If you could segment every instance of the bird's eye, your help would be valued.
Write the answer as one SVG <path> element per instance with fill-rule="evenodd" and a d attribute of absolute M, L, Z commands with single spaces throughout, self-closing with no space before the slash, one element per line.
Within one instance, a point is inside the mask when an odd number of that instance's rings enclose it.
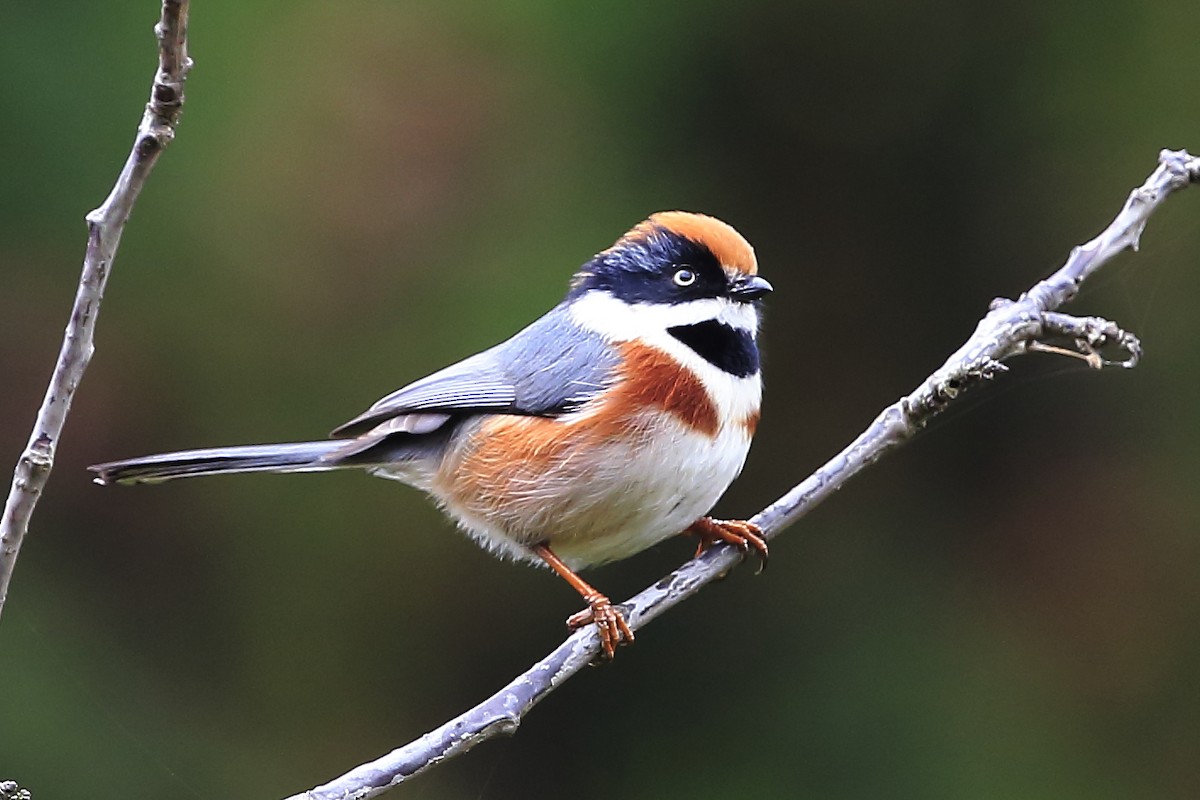
<path fill-rule="evenodd" d="M 686 269 L 680 269 L 674 273 L 673 280 L 675 284 L 681 287 L 686 287 L 692 285 L 696 280 L 696 275 L 693 271 Z"/>

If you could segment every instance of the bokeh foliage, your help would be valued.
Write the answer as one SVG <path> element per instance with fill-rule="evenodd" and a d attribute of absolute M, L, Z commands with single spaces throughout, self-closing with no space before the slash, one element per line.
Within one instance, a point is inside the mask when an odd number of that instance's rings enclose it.
<path fill-rule="evenodd" d="M 557 301 L 574 266 L 653 210 L 681 207 L 726 217 L 753 241 L 770 281 L 765 416 L 747 470 L 717 510 L 745 515 L 773 499 L 856 434 L 877 410 L 916 383 L 963 339 L 992 297 L 1021 291 L 1107 222 L 1164 146 L 1200 148 L 1200 51 L 1192 2 L 681 2 L 281 3 L 223 0 L 193 5 L 194 70 L 180 134 L 145 191 L 124 239 L 99 327 L 97 356 L 82 388 L 0 626 L 0 772 L 43 797 L 273 797 L 300 790 L 415 736 L 491 692 L 558 641 L 577 598 L 549 574 L 495 561 L 458 535 L 416 492 L 359 475 L 247 476 L 105 491 L 88 484 L 86 463 L 180 447 L 319 436 L 397 385 L 504 337 Z M 537 710 L 513 740 L 488 745 L 400 791 L 432 797 L 1172 798 L 1200 793 L 1200 423 L 1195 303 L 1200 296 L 1200 198 L 1184 192 L 1153 218 L 1140 255 L 1122 258 L 1068 310 L 1112 316 L 1142 335 L 1149 355 L 1135 372 L 1098 374 L 1053 357 L 1030 358 L 779 539 L 767 574 L 738 573 L 649 628 L 612 666 L 578 677 Z M 125 155 L 152 76 L 154 3 L 23 2 L 0 7 L 0 453 L 19 454 L 55 355 L 84 247 L 83 213 L 101 201 Z M 616 597 L 636 590 L 690 554 L 689 543 L 672 542 L 593 576 Z"/>

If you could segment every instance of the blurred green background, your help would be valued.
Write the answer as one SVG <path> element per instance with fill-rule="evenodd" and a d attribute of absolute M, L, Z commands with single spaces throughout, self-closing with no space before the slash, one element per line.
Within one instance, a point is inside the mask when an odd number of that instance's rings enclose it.
<path fill-rule="evenodd" d="M 550 573 L 496 561 L 459 535 L 416 491 L 356 474 L 233 477 L 109 491 L 90 485 L 87 463 L 183 447 L 318 437 L 400 384 L 502 339 L 556 303 L 576 266 L 655 209 L 699 209 L 729 220 L 756 245 L 763 272 L 776 286 L 765 329 L 766 412 L 746 470 L 717 512 L 744 516 L 784 493 L 941 362 L 967 335 L 991 298 L 1023 290 L 1109 221 L 1164 147 L 1200 147 L 1200 53 L 1193 2 L 975 2 L 411 3 L 196 1 L 191 28 L 195 66 L 179 138 L 160 162 L 126 232 L 98 329 L 97 350 L 20 562 L 0 630 L 0 772 L 38 797 L 263 798 L 298 792 L 411 739 L 485 697 L 557 643 L 579 599 Z M 1175 798 L 1200 796 L 1200 373 L 1195 306 L 1200 293 L 1200 190 L 1171 199 L 1150 223 L 1140 255 L 1121 257 L 1068 310 L 1110 316 L 1142 336 L 1149 354 L 1137 371 L 1096 373 L 1059 357 L 1029 357 L 831 500 L 776 543 L 766 575 L 744 569 L 645 630 L 611 667 L 587 671 L 540 705 L 513 739 L 488 744 L 397 791 L 418 798 L 606 797 Z M 153 71 L 156 3 L 24 3 L 0 6 L 0 455 L 13 464 L 24 444 L 60 340 L 84 249 L 83 214 L 102 200 L 128 150 Z M 616 598 L 632 593 L 691 555 L 691 543 L 675 541 L 589 575 Z"/>

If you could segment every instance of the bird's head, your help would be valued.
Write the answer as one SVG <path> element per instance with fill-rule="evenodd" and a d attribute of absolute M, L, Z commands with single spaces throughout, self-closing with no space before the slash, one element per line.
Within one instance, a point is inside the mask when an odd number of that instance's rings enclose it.
<path fill-rule="evenodd" d="M 710 216 L 680 211 L 667 211 L 654 214 L 583 265 L 573 279 L 567 299 L 577 320 L 614 340 L 654 337 L 668 331 L 676 338 L 716 330 L 715 325 L 754 338 L 758 328 L 758 300 L 772 291 L 771 284 L 757 274 L 757 262 L 753 248 L 732 226 Z"/>
<path fill-rule="evenodd" d="M 577 297 L 598 290 L 629 304 L 680 305 L 714 299 L 747 304 L 772 291 L 771 285 L 757 274 L 757 262 L 753 248 L 732 226 L 710 216 L 682 211 L 666 211 L 655 214 L 626 233 L 613 245 L 588 261 L 573 278 L 570 297 Z"/>

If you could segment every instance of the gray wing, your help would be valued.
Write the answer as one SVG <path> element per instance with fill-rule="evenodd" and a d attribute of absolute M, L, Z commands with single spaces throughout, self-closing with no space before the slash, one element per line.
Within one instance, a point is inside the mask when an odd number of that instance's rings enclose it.
<path fill-rule="evenodd" d="M 359 416 L 334 430 L 333 437 L 354 437 L 392 420 L 398 423 L 393 430 L 421 433 L 437 428 L 452 415 L 486 412 L 546 416 L 562 414 L 587 402 L 609 384 L 617 359 L 610 344 L 597 334 L 582 329 L 571 321 L 566 306 L 560 304 L 534 323 L 502 343 L 412 383 L 384 397 Z M 395 418 L 416 415 L 409 424 Z"/>

